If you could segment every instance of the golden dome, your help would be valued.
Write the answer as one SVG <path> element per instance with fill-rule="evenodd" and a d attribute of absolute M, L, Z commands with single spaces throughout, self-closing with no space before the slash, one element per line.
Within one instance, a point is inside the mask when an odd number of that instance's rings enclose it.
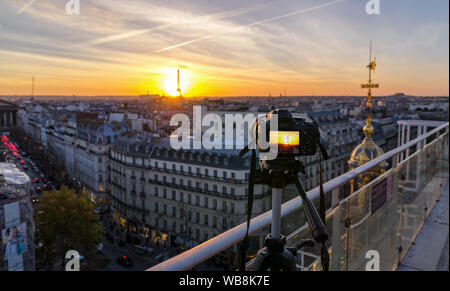
<path fill-rule="evenodd" d="M 350 159 L 348 163 L 351 169 L 356 168 L 364 164 L 369 161 L 374 159 L 384 154 L 383 150 L 377 145 L 373 141 L 372 136 L 374 129 L 371 123 L 371 118 L 370 115 L 367 119 L 367 122 L 363 129 L 365 136 L 366 136 L 362 143 L 357 146 L 353 151 L 351 155 Z M 382 167 L 384 165 L 379 165 Z"/>

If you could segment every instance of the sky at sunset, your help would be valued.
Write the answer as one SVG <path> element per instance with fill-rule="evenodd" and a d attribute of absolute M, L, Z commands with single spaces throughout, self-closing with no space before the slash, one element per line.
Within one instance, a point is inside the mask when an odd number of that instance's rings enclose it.
<path fill-rule="evenodd" d="M 449 95 L 449 0 L 380 0 L 381 10 L 379 15 L 368 15 L 365 10 L 366 0 L 157 0 L 80 0 L 80 14 L 67 15 L 66 0 L 0 0 L 0 95 L 30 95 L 32 75 L 36 78 L 35 95 L 111 95 L 168 94 L 176 94 L 176 71 L 180 67 L 182 92 L 186 96 L 278 96 L 286 90 L 288 95 L 364 95 L 359 84 L 366 81 L 370 39 L 377 62 L 377 70 L 373 79 L 381 85 L 373 95 L 388 95 L 399 92 L 414 95 Z"/>

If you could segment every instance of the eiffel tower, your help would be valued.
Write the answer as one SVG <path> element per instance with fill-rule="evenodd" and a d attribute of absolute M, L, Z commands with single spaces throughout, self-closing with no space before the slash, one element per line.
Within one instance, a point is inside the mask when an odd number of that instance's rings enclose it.
<path fill-rule="evenodd" d="M 180 73 L 178 68 L 177 71 L 177 97 L 182 97 L 181 89 L 180 88 Z"/>

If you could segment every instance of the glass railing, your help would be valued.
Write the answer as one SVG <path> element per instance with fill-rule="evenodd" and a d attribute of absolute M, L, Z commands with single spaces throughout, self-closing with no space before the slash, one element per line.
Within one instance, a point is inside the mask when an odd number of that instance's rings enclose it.
<path fill-rule="evenodd" d="M 369 251 L 376 251 L 380 255 L 380 270 L 394 270 L 402 260 L 440 195 L 448 180 L 448 154 L 449 146 L 448 123 L 447 123 L 359 167 L 325 183 L 324 188 L 328 209 L 326 223 L 329 234 L 330 270 L 365 270 L 368 260 L 366 256 Z M 237 250 L 236 245 L 244 238 L 246 223 L 243 223 L 201 244 L 148 270 L 196 270 L 201 263 L 212 258 L 225 257 Z M 287 234 L 287 247 L 293 247 L 302 239 L 312 238 L 301 206 L 301 199 L 297 197 L 283 204 L 281 213 L 282 217 L 282 233 Z M 320 270 L 320 245 L 313 247 L 304 247 L 297 252 L 296 265 L 299 270 Z M 250 225 L 250 235 L 261 231 L 269 233 L 271 218 L 271 210 L 253 219 Z M 307 194 L 316 204 L 319 196 L 319 188 L 309 190 Z M 254 262 L 250 260 L 247 265 L 247 269 L 251 270 Z"/>
<path fill-rule="evenodd" d="M 330 270 L 365 270 L 367 262 L 366 254 L 370 251 L 377 251 L 380 257 L 380 270 L 394 270 L 402 260 L 424 222 L 430 213 L 448 181 L 449 162 L 448 157 L 448 132 L 426 146 L 423 150 L 416 152 L 396 167 L 392 168 L 346 198 L 340 201 L 338 205 L 329 210 L 326 223 L 330 238 L 329 243 L 329 248 L 331 256 Z M 320 248 L 318 247 L 302 249 L 297 257 L 297 266 L 302 269 L 315 270 L 321 269 L 320 260 Z M 302 239 L 311 239 L 309 228 L 306 226 L 289 235 L 287 245 L 292 247 Z"/>

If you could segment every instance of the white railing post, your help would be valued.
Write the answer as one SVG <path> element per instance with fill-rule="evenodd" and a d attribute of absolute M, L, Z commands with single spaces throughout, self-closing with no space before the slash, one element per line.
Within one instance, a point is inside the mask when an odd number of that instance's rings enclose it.
<path fill-rule="evenodd" d="M 408 124 L 407 127 L 406 142 L 407 144 L 410 140 L 411 131 L 410 133 L 410 131 L 411 125 Z M 406 158 L 410 157 L 409 156 L 409 146 L 406 150 Z"/>

